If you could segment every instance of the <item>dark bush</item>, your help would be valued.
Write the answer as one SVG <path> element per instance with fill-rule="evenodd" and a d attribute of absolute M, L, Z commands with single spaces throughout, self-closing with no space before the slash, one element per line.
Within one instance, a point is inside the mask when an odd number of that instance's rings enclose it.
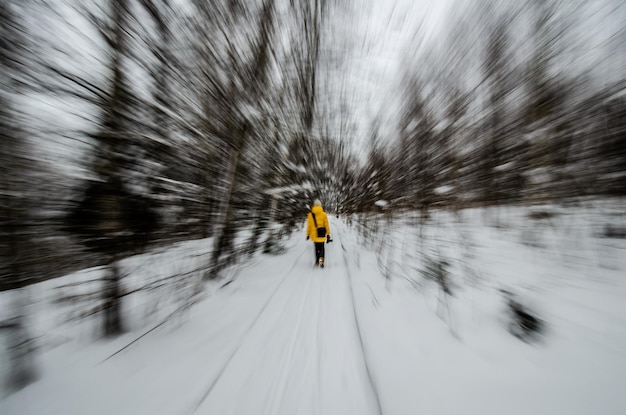
<path fill-rule="evenodd" d="M 603 236 L 609 238 L 626 239 L 626 226 L 615 225 L 611 224 L 607 224 L 604 228 Z"/>
<path fill-rule="evenodd" d="M 158 218 L 146 197 L 129 192 L 120 180 L 112 179 L 106 182 L 91 182 L 85 191 L 82 198 L 68 216 L 67 225 L 67 230 L 81 238 L 83 244 L 94 252 L 113 255 L 136 252 L 149 243 L 151 236 L 156 230 L 158 226 Z"/>
<path fill-rule="evenodd" d="M 508 331 L 516 337 L 526 342 L 534 342 L 540 340 L 545 331 L 545 322 L 537 316 L 535 312 L 525 305 L 513 294 L 507 291 L 502 291 L 506 298 L 508 321 L 507 325 Z"/>
<path fill-rule="evenodd" d="M 529 218 L 535 220 L 548 220 L 558 215 L 554 212 L 553 212 L 545 210 L 538 210 L 536 211 L 531 211 L 528 215 Z"/>

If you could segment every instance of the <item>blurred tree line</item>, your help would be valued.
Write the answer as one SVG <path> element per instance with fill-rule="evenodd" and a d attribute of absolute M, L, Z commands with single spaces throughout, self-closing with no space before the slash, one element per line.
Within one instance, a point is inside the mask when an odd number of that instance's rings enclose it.
<path fill-rule="evenodd" d="M 459 7 L 446 19 L 446 28 L 438 38 L 426 44 L 410 44 L 398 89 L 403 101 L 392 138 L 381 132 L 379 122 L 372 122 L 368 153 L 363 167 L 343 172 L 341 205 L 346 212 L 373 211 L 377 200 L 389 201 L 393 209 L 414 209 L 426 211 L 432 206 L 459 208 L 469 206 L 553 201 L 582 197 L 625 196 L 626 192 L 626 34 L 622 22 L 626 12 L 623 2 L 606 2 L 602 13 L 614 20 L 601 22 L 611 34 L 593 39 L 598 33 L 585 25 L 587 2 L 546 1 L 529 0 L 521 2 L 489 1 Z"/>
<path fill-rule="evenodd" d="M 339 147 L 319 134 L 315 121 L 317 84 L 324 19 L 330 6 L 325 0 L 306 2 L 218 0 L 131 0 L 48 2 L 29 0 L 2 2 L 2 100 L 0 157 L 2 161 L 2 237 L 1 290 L 12 289 L 84 266 L 111 264 L 110 290 L 119 290 L 115 262 L 153 246 L 191 238 L 214 237 L 207 277 L 215 277 L 221 268 L 243 254 L 251 254 L 299 223 L 316 189 L 324 188 L 310 172 Z M 285 228 L 276 235 L 269 219 Z M 236 235 L 247 239 L 235 246 Z"/>
<path fill-rule="evenodd" d="M 594 51 L 582 47 L 585 33 L 580 27 L 585 2 L 539 1 L 508 2 L 490 1 L 459 8 L 447 17 L 448 27 L 434 41 L 424 42 L 417 35 L 408 47 L 399 88 L 402 102 L 391 133 L 382 116 L 371 120 L 354 120 L 344 75 L 351 56 L 357 48 L 344 24 L 357 8 L 335 1 L 290 2 L 279 0 L 128 0 L 51 2 L 27 0 L 2 2 L 1 64 L 2 70 L 0 165 L 2 169 L 2 253 L 0 289 L 15 288 L 86 266 L 109 264 L 150 247 L 191 238 L 213 237 L 206 277 L 211 278 L 241 255 L 272 247 L 272 242 L 300 222 L 312 197 L 322 197 L 328 210 L 349 213 L 374 210 L 378 200 L 387 200 L 391 209 L 418 209 L 425 213 L 432 205 L 457 207 L 563 199 L 575 196 L 624 196 L 626 164 L 624 60 L 625 33 L 620 25 L 604 46 L 616 52 L 603 65 L 617 67 L 617 76 L 605 77 L 596 65 L 577 65 Z M 371 122 L 366 159 L 355 157 L 356 127 L 356 123 Z M 623 3 L 607 1 L 614 15 L 624 14 Z M 117 278 L 111 266 L 112 291 Z"/>

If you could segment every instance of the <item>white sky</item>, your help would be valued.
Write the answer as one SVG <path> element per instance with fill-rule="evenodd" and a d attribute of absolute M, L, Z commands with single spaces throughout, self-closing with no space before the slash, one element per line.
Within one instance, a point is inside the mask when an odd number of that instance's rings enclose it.
<path fill-rule="evenodd" d="M 355 7 L 355 24 L 350 26 L 355 46 L 351 58 L 349 76 L 347 80 L 349 90 L 354 94 L 352 100 L 361 138 L 368 135 L 368 129 L 373 119 L 379 115 L 390 115 L 398 111 L 398 89 L 402 66 L 406 61 L 409 54 L 419 52 L 419 44 L 424 38 L 429 39 L 439 31 L 443 23 L 442 19 L 452 0 L 433 1 L 425 0 L 400 0 L 394 1 L 358 0 Z M 383 127 L 394 127 L 386 124 L 391 120 L 382 119 Z M 367 146 L 360 146 L 362 151 L 367 151 Z"/>

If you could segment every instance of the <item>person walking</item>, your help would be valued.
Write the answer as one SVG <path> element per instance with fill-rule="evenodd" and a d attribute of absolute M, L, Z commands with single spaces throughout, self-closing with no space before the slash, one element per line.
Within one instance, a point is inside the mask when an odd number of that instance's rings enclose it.
<path fill-rule="evenodd" d="M 311 210 L 308 215 L 307 220 L 307 240 L 311 239 L 314 243 L 315 249 L 316 266 L 324 267 L 324 261 L 325 251 L 324 242 L 328 243 L 332 241 L 330 233 L 330 228 L 327 215 L 323 209 L 320 200 L 316 199 L 313 203 Z"/>

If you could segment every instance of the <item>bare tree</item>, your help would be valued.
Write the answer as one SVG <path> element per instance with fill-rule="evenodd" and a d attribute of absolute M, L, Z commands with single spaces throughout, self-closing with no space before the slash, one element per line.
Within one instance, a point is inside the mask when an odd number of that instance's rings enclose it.
<path fill-rule="evenodd" d="M 132 140 L 133 107 L 134 103 L 129 86 L 124 60 L 128 56 L 130 11 L 128 0 L 110 0 L 110 22 L 100 22 L 102 32 L 107 40 L 110 50 L 110 61 L 108 68 L 111 73 L 110 82 L 100 105 L 101 123 L 93 137 L 95 141 L 95 155 L 92 168 L 97 179 L 88 183 L 81 200 L 70 216 L 70 229 L 85 239 L 85 243 L 93 250 L 103 255 L 108 266 L 102 295 L 104 318 L 103 332 L 105 336 L 117 335 L 125 331 L 121 307 L 121 271 L 118 261 L 129 253 L 147 243 L 146 237 L 156 226 L 157 219 L 144 196 L 131 192 L 128 184 L 132 179 L 134 166 L 130 151 L 137 140 Z"/>
<path fill-rule="evenodd" d="M 31 237 L 28 233 L 29 225 L 32 225 L 29 185 L 33 182 L 28 177 L 32 164 L 26 139 L 15 105 L 15 98 L 21 91 L 19 75 L 24 68 L 25 62 L 26 39 L 23 35 L 24 30 L 14 11 L 15 4 L 11 2 L 1 2 L 0 8 L 0 179 L 0 269 L 3 288 L 13 289 L 13 300 L 6 321 L 0 321 L 0 330 L 9 330 L 8 343 L 10 363 L 8 387 L 13 390 L 20 389 L 35 380 L 36 374 L 33 361 L 34 345 L 27 328 L 27 315 L 26 308 L 28 304 L 27 291 L 22 287 L 29 283 L 28 271 L 25 267 L 25 255 L 29 250 Z"/>
<path fill-rule="evenodd" d="M 260 20 L 251 61 L 239 60 L 237 54 L 234 43 L 230 42 L 228 53 L 230 67 L 239 78 L 232 76 L 228 87 L 229 93 L 225 105 L 228 110 L 223 138 L 228 143 L 228 161 L 226 165 L 226 172 L 223 178 L 223 187 L 218 199 L 221 203 L 215 224 L 214 239 L 210 270 L 207 276 L 214 279 L 225 264 L 221 260 L 222 256 L 232 250 L 232 246 L 234 234 L 233 213 L 233 201 L 237 186 L 238 176 L 242 154 L 246 147 L 254 136 L 255 120 L 251 116 L 250 109 L 257 113 L 264 93 L 270 61 L 269 57 L 271 48 L 274 20 L 273 0 L 265 0 L 259 15 Z M 236 1 L 230 1 L 228 11 L 233 20 L 230 29 L 234 31 L 243 6 Z"/>

